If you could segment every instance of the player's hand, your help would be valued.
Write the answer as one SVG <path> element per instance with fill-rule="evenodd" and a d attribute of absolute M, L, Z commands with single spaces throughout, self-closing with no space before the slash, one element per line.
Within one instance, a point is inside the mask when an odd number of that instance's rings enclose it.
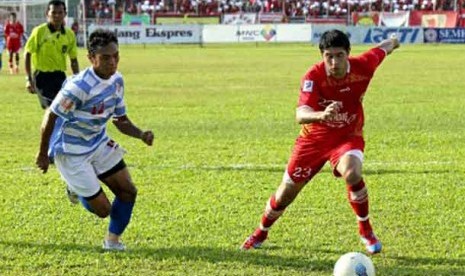
<path fill-rule="evenodd" d="M 47 154 L 42 154 L 44 153 L 39 152 L 36 157 L 36 164 L 39 169 L 42 170 L 43 173 L 46 173 L 48 169 L 50 161 L 49 162 L 49 158 Z"/>
<path fill-rule="evenodd" d="M 326 107 L 322 114 L 321 120 L 329 120 L 333 119 L 336 114 L 337 114 L 341 107 L 341 103 L 339 102 L 334 101 Z"/>
<path fill-rule="evenodd" d="M 396 49 L 400 47 L 400 43 L 397 37 L 395 38 L 393 38 L 391 39 L 393 44 L 393 49 Z"/>
<path fill-rule="evenodd" d="M 148 131 L 144 131 L 141 136 L 141 140 L 146 144 L 150 146 L 153 144 L 154 136 L 153 132 L 149 130 Z"/>
<path fill-rule="evenodd" d="M 29 93 L 34 94 L 36 93 L 36 86 L 34 81 L 33 80 L 29 81 L 29 79 L 26 83 L 26 89 L 27 89 Z"/>
<path fill-rule="evenodd" d="M 400 47 L 400 43 L 396 34 L 394 32 L 390 37 L 391 40 L 393 45 L 393 49 L 396 49 Z"/>

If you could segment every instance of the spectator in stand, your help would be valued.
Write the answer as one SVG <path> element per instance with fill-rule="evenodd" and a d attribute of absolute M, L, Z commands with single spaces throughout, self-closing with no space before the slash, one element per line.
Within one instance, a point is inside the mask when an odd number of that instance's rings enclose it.
<path fill-rule="evenodd" d="M 146 13 L 150 15 L 154 14 L 163 13 L 181 14 L 190 13 L 202 15 L 215 15 L 219 13 L 257 12 L 272 13 L 283 13 L 288 17 L 301 16 L 309 18 L 315 18 L 328 16 L 336 18 L 346 18 L 348 12 L 389 12 L 406 11 L 419 9 L 424 10 L 453 10 L 453 0 L 437 0 L 436 5 L 434 0 L 86 0 L 88 10 L 86 11 L 89 18 L 96 18 L 99 23 L 103 23 L 107 20 L 111 19 L 119 22 L 123 12 L 134 14 Z M 458 6 L 461 7 L 463 1 L 459 1 Z"/>
<path fill-rule="evenodd" d="M 421 6 L 421 10 L 434 10 L 434 4 L 432 0 L 422 0 Z"/>

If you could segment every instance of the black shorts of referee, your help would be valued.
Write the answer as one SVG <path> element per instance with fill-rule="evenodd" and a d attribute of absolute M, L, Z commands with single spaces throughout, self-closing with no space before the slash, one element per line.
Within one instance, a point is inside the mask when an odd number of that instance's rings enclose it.
<path fill-rule="evenodd" d="M 61 71 L 46 72 L 36 71 L 34 74 L 34 78 L 35 84 L 37 88 L 37 94 L 42 108 L 45 109 L 50 106 L 53 100 L 56 96 L 60 90 L 64 81 L 66 80 L 66 76 L 65 72 Z"/>

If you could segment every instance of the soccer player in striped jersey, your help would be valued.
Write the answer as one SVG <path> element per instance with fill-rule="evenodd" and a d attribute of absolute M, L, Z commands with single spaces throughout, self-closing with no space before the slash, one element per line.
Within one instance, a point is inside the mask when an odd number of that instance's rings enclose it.
<path fill-rule="evenodd" d="M 318 173 L 327 161 L 332 165 L 334 176 L 343 178 L 347 188 L 349 202 L 357 218 L 360 238 L 369 253 L 373 254 L 381 252 L 381 243 L 375 235 L 369 220 L 368 207 L 368 192 L 362 177 L 362 171 L 363 153 L 365 144 L 362 131 L 364 120 L 362 101 L 368 86 L 376 70 L 386 56 L 394 51 L 399 45 L 397 38 L 393 37 L 382 41 L 373 48 L 356 57 L 349 57 L 350 49 L 350 41 L 346 34 L 338 30 L 332 30 L 324 33 L 321 37 L 319 47 L 323 60 L 309 69 L 302 79 L 301 83 L 299 100 L 296 111 L 296 121 L 302 125 L 301 132 L 295 143 L 294 150 L 289 160 L 287 168 L 280 186 L 267 203 L 259 227 L 246 239 L 241 248 L 245 250 L 260 247 L 267 237 L 269 229 L 296 197 L 304 186 Z"/>
<path fill-rule="evenodd" d="M 110 222 L 108 232 L 103 243 L 103 248 L 107 250 L 124 250 L 126 246 L 121 242 L 120 237 L 129 223 L 136 198 L 137 191 L 123 159 L 124 150 L 115 142 L 109 138 L 106 132 L 106 125 L 110 118 L 120 132 L 129 136 L 140 139 L 146 144 L 151 146 L 154 138 L 152 131 L 143 131 L 133 124 L 127 116 L 123 97 L 124 93 L 124 84 L 122 75 L 117 70 L 119 60 L 118 39 L 112 31 L 98 29 L 89 36 L 88 47 L 88 57 L 92 65 L 66 81 L 49 108 L 45 113 L 41 129 L 40 149 L 36 157 L 36 164 L 45 174 L 48 170 L 50 157 L 54 158 L 56 166 L 72 193 L 76 193 L 84 207 L 89 211 L 102 218 L 110 216 Z M 111 203 L 102 189 L 99 181 L 103 182 L 115 195 L 115 200 Z"/>

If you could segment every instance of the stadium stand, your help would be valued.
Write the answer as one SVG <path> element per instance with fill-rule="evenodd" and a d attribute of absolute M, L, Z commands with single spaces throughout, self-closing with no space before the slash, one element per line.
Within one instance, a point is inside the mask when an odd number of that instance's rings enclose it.
<path fill-rule="evenodd" d="M 428 11 L 457 11 L 461 14 L 465 13 L 465 0 L 420 0 L 247 0 L 245 1 L 239 0 L 145 0 L 141 1 L 137 0 L 85 0 L 87 18 L 94 18 L 98 24 L 107 20 L 111 20 L 116 23 L 120 22 L 122 14 L 125 12 L 132 14 L 147 14 L 151 16 L 158 14 L 182 14 L 205 15 L 215 15 L 244 12 L 261 13 L 278 13 L 283 14 L 287 17 L 304 17 L 317 18 L 322 17 L 347 18 L 349 13 L 356 12 L 392 12 L 417 10 Z"/>

